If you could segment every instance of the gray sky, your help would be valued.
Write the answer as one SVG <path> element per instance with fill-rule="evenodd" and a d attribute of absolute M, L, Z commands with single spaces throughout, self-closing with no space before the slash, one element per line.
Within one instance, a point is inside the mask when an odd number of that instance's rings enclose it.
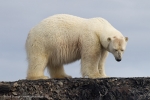
<path fill-rule="evenodd" d="M 74 0 L 76 1 L 68 0 L 69 1 L 63 0 L 46 0 L 42 1 L 36 0 L 14 0 L 12 1 L 4 0 L 0 2 L 0 81 L 15 81 L 21 79 L 25 79 L 27 70 L 27 63 L 25 49 L 25 43 L 29 30 L 43 19 L 55 14 L 69 14 L 78 16 L 86 18 L 98 17 L 102 17 L 106 19 L 117 29 L 122 32 L 123 35 L 129 37 L 129 39 L 126 50 L 124 54 L 122 62 L 116 62 L 112 54 L 109 54 L 105 66 L 106 70 L 106 74 L 111 77 L 145 77 L 150 76 L 150 44 L 150 0 L 81 0 Z M 74 77 L 81 77 L 80 72 L 80 61 L 76 62 L 65 66 L 66 73 Z M 48 75 L 46 70 L 44 74 Z"/>

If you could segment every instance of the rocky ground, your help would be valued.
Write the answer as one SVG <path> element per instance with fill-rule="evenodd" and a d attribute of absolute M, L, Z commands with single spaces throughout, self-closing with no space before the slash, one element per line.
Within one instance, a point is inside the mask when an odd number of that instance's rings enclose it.
<path fill-rule="evenodd" d="M 144 78 L 140 77 L 142 78 L 110 78 L 96 79 L 82 78 L 62 79 L 58 79 L 38 80 L 32 81 L 28 80 L 21 80 L 13 82 L 0 82 L 0 100 L 49 100 L 150 100 L 150 78 Z"/>

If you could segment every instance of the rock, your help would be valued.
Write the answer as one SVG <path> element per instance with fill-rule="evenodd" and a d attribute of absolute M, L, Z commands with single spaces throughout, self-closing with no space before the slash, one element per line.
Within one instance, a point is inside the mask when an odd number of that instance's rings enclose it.
<path fill-rule="evenodd" d="M 5 97 L 7 96 L 8 98 L 12 96 L 17 98 L 18 97 L 31 99 L 38 100 L 142 100 L 149 100 L 150 96 L 150 78 L 143 78 L 139 77 L 141 78 L 101 78 L 97 79 L 83 78 L 62 79 L 58 79 L 38 80 L 21 80 L 13 82 L 0 82 L 0 97 L 4 98 Z"/>

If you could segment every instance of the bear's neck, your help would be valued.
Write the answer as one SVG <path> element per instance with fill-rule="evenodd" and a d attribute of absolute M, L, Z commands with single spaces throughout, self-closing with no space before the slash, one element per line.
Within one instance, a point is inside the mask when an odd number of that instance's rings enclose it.
<path fill-rule="evenodd" d="M 101 45 L 107 50 L 109 45 L 109 43 L 107 39 L 109 38 L 113 38 L 115 36 L 121 37 L 120 36 L 122 37 L 123 35 L 116 29 L 106 20 L 102 18 L 95 18 L 91 19 L 92 21 L 92 23 L 90 23 L 94 26 L 93 27 L 96 31 L 98 37 L 99 37 Z"/>
<path fill-rule="evenodd" d="M 108 44 L 109 44 L 107 40 L 108 37 L 112 37 L 113 35 L 112 33 L 111 35 L 111 30 L 114 30 L 114 27 L 106 20 L 102 18 L 93 18 L 92 21 L 94 21 L 93 25 L 100 40 L 101 45 L 106 49 L 108 48 Z"/>
<path fill-rule="evenodd" d="M 100 33 L 100 41 L 102 46 L 107 50 L 110 42 L 108 42 L 108 38 L 112 38 L 111 39 L 116 36 L 118 37 L 122 37 L 122 34 L 117 30 L 113 27 L 106 27 L 105 29 L 104 27 Z M 102 32 L 103 32 L 103 33 L 102 34 Z"/>
<path fill-rule="evenodd" d="M 102 47 L 106 49 L 107 50 L 109 45 L 109 41 L 108 43 L 107 38 L 109 37 L 103 36 L 101 34 L 100 39 L 100 40 Z"/>

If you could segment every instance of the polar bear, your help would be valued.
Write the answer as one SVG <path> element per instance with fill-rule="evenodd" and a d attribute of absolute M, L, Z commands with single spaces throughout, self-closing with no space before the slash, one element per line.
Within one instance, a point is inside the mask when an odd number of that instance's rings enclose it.
<path fill-rule="evenodd" d="M 112 53 L 117 61 L 121 61 L 124 50 L 125 50 L 128 39 L 128 37 L 125 37 L 117 30 L 106 20 L 102 18 L 93 18 L 89 19 L 81 18 L 76 16 L 65 14 L 57 14 L 59 15 L 54 15 L 43 20 L 37 25 L 31 29 L 28 35 L 26 42 L 26 50 L 28 62 L 28 67 L 27 76 L 26 78 L 30 80 L 43 79 L 47 79 L 50 77 L 44 76 L 44 71 L 47 66 L 51 78 L 71 78 L 71 76 L 70 76 L 65 73 L 63 65 L 66 64 L 73 62 L 77 60 L 81 59 L 81 73 L 83 77 L 94 78 L 102 78 L 107 77 L 105 73 L 104 66 L 106 58 L 108 54 L 108 52 Z"/>

